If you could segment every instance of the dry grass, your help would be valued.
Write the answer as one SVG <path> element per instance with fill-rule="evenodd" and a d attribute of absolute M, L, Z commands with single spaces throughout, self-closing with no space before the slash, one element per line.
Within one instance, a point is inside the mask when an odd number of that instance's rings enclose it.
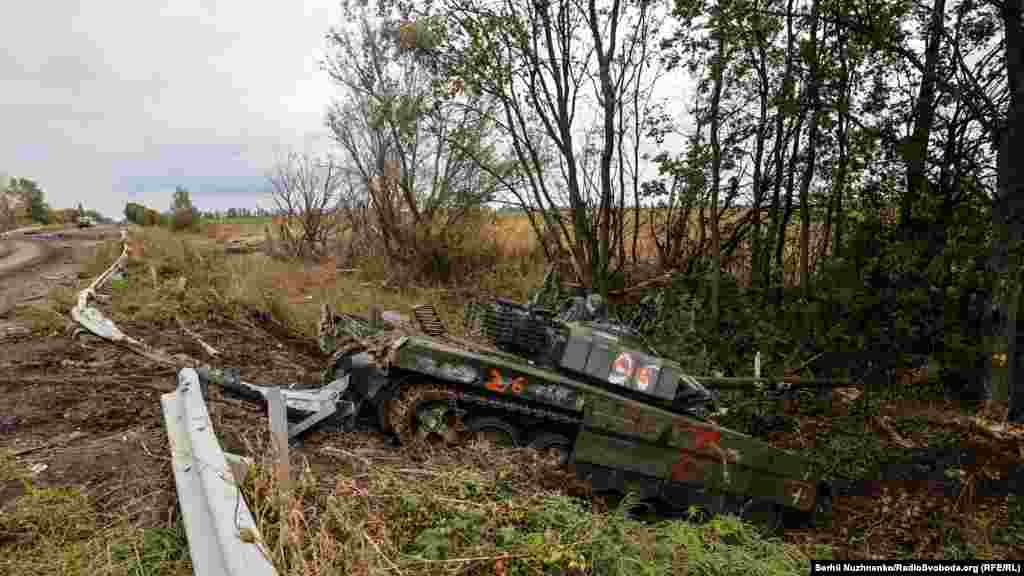
<path fill-rule="evenodd" d="M 0 508 L 0 574 L 48 576 L 58 574 L 72 576 L 166 576 L 191 574 L 187 544 L 180 524 L 172 523 L 162 526 L 141 527 L 132 525 L 126 517 L 108 513 L 101 513 L 92 498 L 76 487 L 39 487 L 32 482 L 30 475 L 7 454 L 0 453 L 0 487 L 22 482 L 25 493 Z"/>
<path fill-rule="evenodd" d="M 542 253 L 539 240 L 529 223 L 528 217 L 523 214 L 506 214 L 497 216 L 496 222 L 483 232 L 482 238 L 484 242 L 496 241 L 503 259 L 522 259 L 522 255 L 538 255 Z M 787 286 L 799 285 L 799 248 L 800 226 L 799 221 L 793 221 L 787 228 L 784 255 L 784 276 Z M 636 255 L 640 262 L 657 262 L 656 230 L 651 223 L 652 214 L 650 208 L 640 211 Z M 741 285 L 748 285 L 750 278 L 750 259 L 751 247 L 749 241 L 741 244 L 724 265 L 725 270 L 737 278 Z M 812 269 L 821 258 L 824 245 L 824 224 L 812 222 L 809 243 Z M 749 209 L 735 210 L 723 215 L 720 222 L 723 229 L 723 243 L 727 240 L 727 230 L 748 215 Z M 687 231 L 688 241 L 694 245 L 700 241 L 699 215 L 695 213 L 690 215 Z M 631 258 L 635 215 L 630 211 L 625 215 L 626 245 L 627 257 Z M 706 241 L 710 243 L 711 231 L 709 226 L 706 230 Z"/>
<path fill-rule="evenodd" d="M 119 317 L 141 322 L 167 322 L 179 315 L 185 317 L 234 316 L 257 310 L 268 313 L 297 333 L 311 338 L 315 337 L 320 305 L 325 302 L 342 312 L 365 314 L 371 305 L 406 311 L 412 305 L 429 303 L 457 324 L 466 300 L 472 293 L 500 293 L 512 298 L 525 298 L 528 290 L 543 278 L 543 265 L 520 267 L 513 263 L 491 270 L 485 270 L 465 284 L 451 287 L 393 285 L 386 280 L 390 274 L 364 270 L 358 273 L 338 273 L 333 259 L 312 263 L 283 261 L 260 254 L 230 256 L 198 235 L 173 233 L 157 228 L 141 228 L 132 231 L 131 250 L 125 280 L 112 282 L 112 305 Z M 112 242 L 97 251 L 95 259 L 86 267 L 90 277 L 101 272 L 113 261 L 117 246 Z"/>
<path fill-rule="evenodd" d="M 567 493 L 577 483 L 562 472 L 550 471 L 532 451 L 500 449 L 484 442 L 436 453 L 409 450 L 381 455 L 370 449 L 349 445 L 348 449 L 332 448 L 342 459 L 342 465 L 328 478 L 317 477 L 310 467 L 299 467 L 302 472 L 289 495 L 278 490 L 270 460 L 257 465 L 243 487 L 254 513 L 264 543 L 281 575 L 370 574 L 609 574 L 684 574 L 692 570 L 705 574 L 796 574 L 806 572 L 807 558 L 793 546 L 762 538 L 755 530 L 731 518 L 718 518 L 703 526 L 675 520 L 649 524 L 626 517 L 623 504 L 613 510 Z"/>
<path fill-rule="evenodd" d="M 478 224 L 478 229 L 461 245 L 450 247 L 449 251 L 460 267 L 455 276 L 472 284 L 485 283 L 487 274 L 507 277 L 512 274 L 530 274 L 543 264 L 544 256 L 540 240 L 524 213 L 503 214 L 499 213 Z M 232 239 L 264 240 L 266 227 L 275 228 L 281 222 L 267 217 L 204 223 L 202 236 L 217 243 L 223 243 Z M 640 210 L 636 254 L 639 262 L 656 263 L 658 259 L 652 215 L 663 221 L 653 208 Z M 787 229 L 784 257 L 784 276 L 787 286 L 799 285 L 799 221 L 793 220 Z M 397 276 L 396 271 L 381 251 L 371 247 L 371 253 L 364 254 L 355 265 L 364 271 L 364 275 L 377 279 Z M 750 281 L 750 243 L 744 241 L 723 265 L 743 286 Z M 824 224 L 811 223 L 810 254 L 812 269 L 821 259 L 824 246 Z M 727 235 L 730 227 L 749 215 L 749 209 L 734 209 L 722 216 L 723 234 Z M 687 229 L 688 239 L 694 250 L 700 237 L 698 213 L 691 213 Z M 627 258 L 632 256 L 632 233 L 637 215 L 628 210 L 625 217 Z M 352 241 L 354 232 L 346 231 L 338 239 L 340 245 L 345 246 Z M 711 231 L 709 227 L 705 232 L 709 243 Z"/>

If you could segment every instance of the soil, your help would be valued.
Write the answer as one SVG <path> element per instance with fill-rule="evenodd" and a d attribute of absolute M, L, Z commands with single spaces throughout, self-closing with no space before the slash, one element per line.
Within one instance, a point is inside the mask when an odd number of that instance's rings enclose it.
<path fill-rule="evenodd" d="M 132 352 L 90 335 L 35 336 L 8 313 L 13 306 L 34 302 L 59 283 L 73 284 L 92 247 L 105 238 L 117 238 L 117 229 L 94 228 L 17 241 L 19 262 L 0 267 L 0 302 L 8 302 L 6 310 L 0 310 L 0 452 L 12 451 L 19 468 L 30 472 L 34 486 L 78 486 L 93 499 L 99 510 L 113 517 L 127 517 L 143 525 L 163 525 L 176 514 L 177 499 L 159 397 L 176 389 L 175 370 L 158 366 Z M 221 353 L 213 359 L 176 324 L 156 327 L 119 324 L 122 330 L 172 354 L 183 353 L 221 367 L 238 367 L 244 380 L 259 384 L 316 383 L 325 360 L 313 343 L 281 337 L 275 327 L 258 317 L 246 322 L 215 318 L 187 326 Z M 209 406 L 223 449 L 243 453 L 254 431 L 267 427 L 261 407 L 222 397 L 213 389 Z M 0 509 L 25 492 L 25 484 L 17 480 L 0 481 Z M 310 449 L 311 458 L 322 466 L 331 460 Z"/>
<path fill-rule="evenodd" d="M 159 397 L 175 390 L 176 373 L 93 336 L 32 336 L 0 309 L 0 452 L 12 450 L 20 467 L 31 471 L 33 483 L 42 486 L 79 486 L 111 517 L 128 517 L 143 525 L 163 525 L 176 514 L 176 493 Z M 928 429 L 908 436 L 921 449 L 893 449 L 894 459 L 879 466 L 871 481 L 838 483 L 833 516 L 828 526 L 787 533 L 787 540 L 810 545 L 831 544 L 840 558 L 901 554 L 919 545 L 921 554 L 941 549 L 942 543 L 921 535 L 928 530 L 941 536 L 943 530 L 927 529 L 929 513 L 964 515 L 992 512 L 997 521 L 1005 522 L 1005 495 L 1018 493 L 1024 465 L 1024 436 L 999 441 L 966 431 L 956 447 L 928 448 Z M 161 326 L 119 324 L 122 330 L 172 354 L 182 353 L 221 367 L 238 367 L 244 380 L 259 384 L 315 383 L 326 360 L 312 343 L 285 336 L 263 317 L 246 320 L 211 318 L 187 326 L 221 353 L 213 359 L 176 324 Z M 95 229 L 20 242 L 38 247 L 43 256 L 0 271 L 0 302 L 15 304 L 31 301 L 65 278 L 75 278 L 87 253 L 103 234 L 114 235 L 116 230 Z M 315 471 L 327 472 L 340 466 L 337 454 L 372 450 L 401 459 L 382 436 L 366 428 L 344 436 L 318 430 L 307 435 L 293 453 L 308 460 Z M 212 388 L 209 403 L 214 426 L 224 450 L 248 454 L 247 446 L 268 427 L 261 407 L 224 397 Z M 830 432 L 829 416 L 804 419 L 799 432 L 772 437 L 777 445 L 804 452 Z M 24 492 L 24 483 L 0 478 L 0 510 Z M 892 404 L 882 411 L 892 415 L 906 415 L 911 406 Z M 924 419 L 935 408 L 921 408 Z"/>

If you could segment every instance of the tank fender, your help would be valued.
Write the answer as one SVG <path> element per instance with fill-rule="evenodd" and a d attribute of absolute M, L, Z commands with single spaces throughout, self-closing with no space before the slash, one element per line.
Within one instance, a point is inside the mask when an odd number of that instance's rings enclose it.
<path fill-rule="evenodd" d="M 372 401 L 389 382 L 388 374 L 383 371 L 369 353 L 363 352 L 350 356 L 348 370 L 350 374 L 350 384 L 349 389 L 355 392 L 360 398 Z"/>

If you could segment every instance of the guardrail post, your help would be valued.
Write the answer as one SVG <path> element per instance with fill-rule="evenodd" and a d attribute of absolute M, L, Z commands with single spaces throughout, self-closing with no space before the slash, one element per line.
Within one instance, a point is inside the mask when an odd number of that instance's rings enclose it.
<path fill-rule="evenodd" d="M 288 539 L 289 526 L 288 522 L 288 508 L 291 492 L 290 463 L 288 439 L 288 427 L 286 409 L 280 387 L 270 386 L 266 392 L 271 439 L 275 461 L 275 473 L 277 481 L 281 522 L 278 546 L 282 547 Z"/>
<path fill-rule="evenodd" d="M 275 471 L 279 486 L 283 494 L 289 494 L 291 487 L 290 476 L 290 465 L 288 439 L 288 427 L 285 406 L 280 388 L 276 387 L 269 387 L 266 393 L 268 404 L 271 436 L 275 460 Z"/>

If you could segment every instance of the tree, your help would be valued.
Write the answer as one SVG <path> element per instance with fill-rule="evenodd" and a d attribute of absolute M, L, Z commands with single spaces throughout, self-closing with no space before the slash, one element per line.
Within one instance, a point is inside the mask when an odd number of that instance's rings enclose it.
<path fill-rule="evenodd" d="M 195 209 L 190 198 L 190 193 L 186 188 L 176 185 L 171 206 L 171 212 L 186 211 L 191 211 Z"/>
<path fill-rule="evenodd" d="M 1020 164 L 1020 151 L 1024 149 L 1024 3 L 1019 0 L 1004 0 L 1000 10 L 1005 36 L 1005 61 L 1007 85 L 1009 90 L 1009 104 L 1006 118 L 999 135 L 998 146 L 998 190 L 994 203 L 995 222 L 998 235 L 993 250 L 1001 272 L 1008 277 L 1003 306 L 1008 321 L 1005 330 L 1008 361 L 1008 377 L 1011 404 L 1008 419 L 1013 422 L 1024 422 L 1024 345 L 1019 341 L 1024 333 L 1024 315 L 1020 311 L 1024 282 L 1021 258 L 1024 241 L 1024 168 Z"/>
<path fill-rule="evenodd" d="M 171 228 L 176 231 L 188 229 L 194 229 L 198 225 L 200 217 L 198 211 L 192 203 L 189 192 L 185 187 L 177 186 L 174 192 L 171 207 Z"/>
<path fill-rule="evenodd" d="M 452 250 L 474 234 L 466 228 L 472 216 L 495 195 L 496 181 L 506 171 L 494 161 L 493 134 L 489 98 L 454 89 L 427 55 L 446 34 L 444 20 L 427 15 L 373 17 L 368 8 L 350 6 L 345 14 L 348 25 L 334 28 L 328 38 L 333 51 L 326 68 L 340 93 L 328 111 L 328 124 L 334 139 L 343 151 L 346 171 L 342 209 L 351 226 L 360 226 L 360 237 L 370 233 L 391 260 L 437 276 L 445 276 Z M 362 223 L 363 206 L 373 218 L 371 227 Z"/>
<path fill-rule="evenodd" d="M 275 165 L 267 177 L 271 186 L 272 197 L 284 220 L 279 227 L 281 238 L 290 256 L 301 258 L 318 258 L 326 255 L 328 243 L 333 237 L 337 225 L 336 210 L 342 173 L 339 166 L 332 157 L 322 160 L 309 154 L 293 153 Z M 296 224 L 299 229 L 298 233 L 293 229 Z"/>
<path fill-rule="evenodd" d="M 448 0 L 446 7 L 454 28 L 441 56 L 449 73 L 467 93 L 486 95 L 498 102 L 497 111 L 487 114 L 505 136 L 517 171 L 499 179 L 504 189 L 526 210 L 536 233 L 554 243 L 549 258 L 567 254 L 582 284 L 597 292 L 606 293 L 611 277 L 627 263 L 627 199 L 632 200 L 634 224 L 638 222 L 640 190 L 639 150 L 653 80 L 651 51 L 661 26 L 650 3 L 617 0 L 577 2 L 572 0 L 503 0 L 496 3 L 479 0 Z M 632 228 L 635 245 L 637 224 Z"/>
<path fill-rule="evenodd" d="M 36 182 L 27 178 L 13 178 L 8 187 L 9 192 L 17 196 L 20 200 L 26 211 L 26 215 L 31 221 L 43 224 L 49 224 L 49 208 L 45 201 L 44 194 L 42 190 Z"/>

